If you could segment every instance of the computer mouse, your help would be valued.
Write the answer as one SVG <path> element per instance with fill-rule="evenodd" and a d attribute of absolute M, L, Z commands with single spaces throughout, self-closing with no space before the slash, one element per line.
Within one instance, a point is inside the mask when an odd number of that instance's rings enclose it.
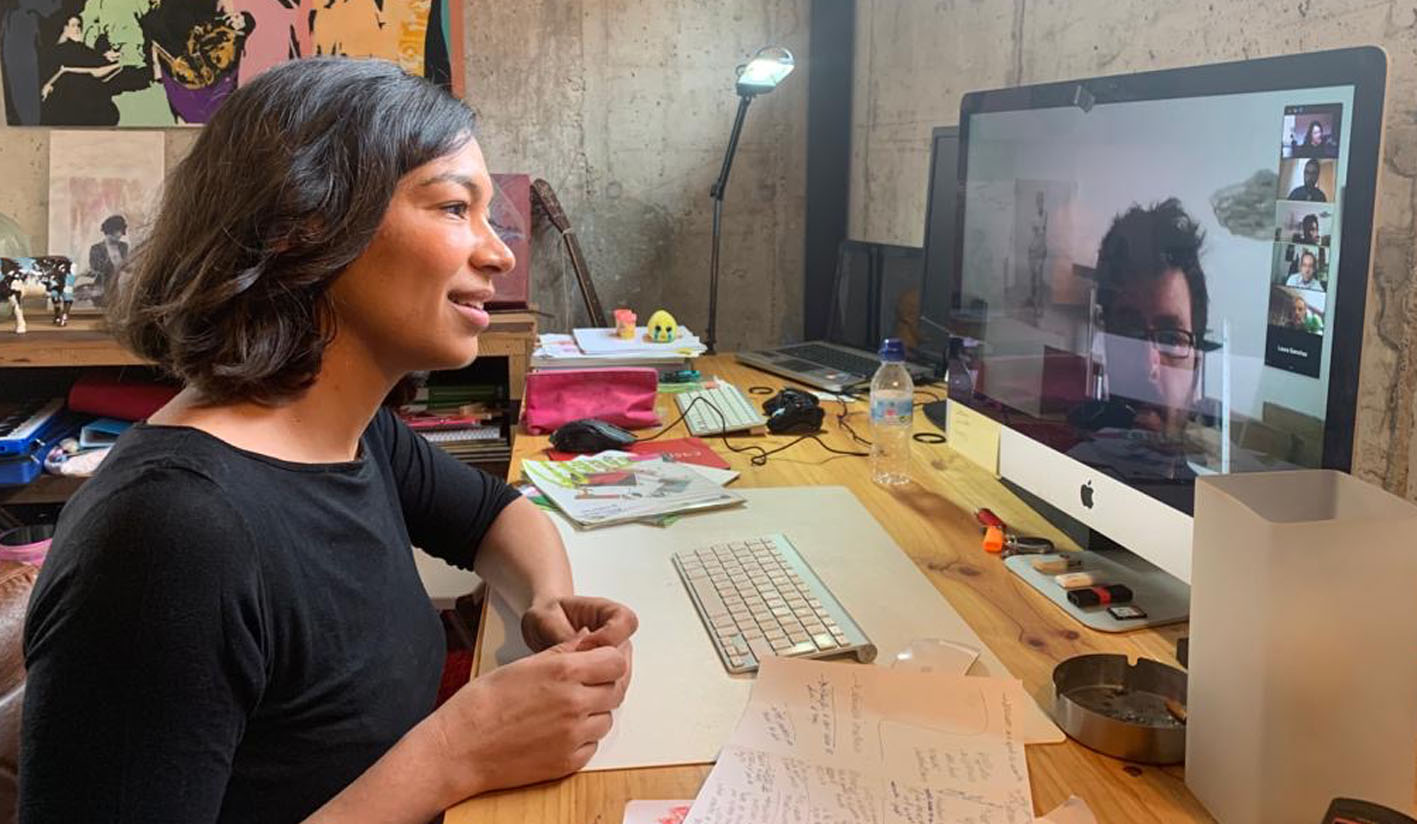
<path fill-rule="evenodd" d="M 620 448 L 635 442 L 637 437 L 627 431 L 604 421 L 596 419 L 579 419 L 562 425 L 553 432 L 550 438 L 552 446 L 558 451 L 578 453 L 593 453 Z"/>
<path fill-rule="evenodd" d="M 820 430 L 825 413 L 821 408 L 819 400 L 812 394 L 792 388 L 786 388 L 762 404 L 767 420 L 768 430 L 774 434 L 810 434 Z"/>
<path fill-rule="evenodd" d="M 980 654 L 980 650 L 970 645 L 936 638 L 925 638 L 912 641 L 895 656 L 892 668 L 921 672 L 930 672 L 955 675 L 965 674 Z"/>

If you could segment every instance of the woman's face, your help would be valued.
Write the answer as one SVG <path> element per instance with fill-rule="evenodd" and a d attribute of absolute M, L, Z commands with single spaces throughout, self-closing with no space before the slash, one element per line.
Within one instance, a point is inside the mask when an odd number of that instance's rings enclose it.
<path fill-rule="evenodd" d="M 492 277 L 512 270 L 516 259 L 489 224 L 489 203 L 494 189 L 477 141 L 471 139 L 462 149 L 412 170 L 400 180 L 378 230 L 366 250 L 330 286 L 337 323 L 336 340 L 371 358 L 392 379 L 413 371 L 456 368 L 469 364 L 478 354 L 477 336 L 491 323 L 483 305 L 494 295 Z"/>
<path fill-rule="evenodd" d="M 82 22 L 77 16 L 72 16 L 67 19 L 61 35 L 61 42 L 65 40 L 77 42 L 82 42 Z"/>
<path fill-rule="evenodd" d="M 1315 122 L 1310 125 L 1308 136 L 1309 142 L 1314 145 L 1322 144 L 1324 137 L 1323 128 L 1320 123 Z"/>

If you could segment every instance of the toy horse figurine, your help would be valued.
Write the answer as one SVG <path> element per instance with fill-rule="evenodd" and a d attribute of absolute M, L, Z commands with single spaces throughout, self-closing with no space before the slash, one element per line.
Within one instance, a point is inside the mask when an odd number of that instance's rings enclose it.
<path fill-rule="evenodd" d="M 53 324 L 66 327 L 74 298 L 75 277 L 71 259 L 59 256 L 46 256 L 35 258 L 0 258 L 0 300 L 8 301 L 15 314 L 15 334 L 24 334 L 27 330 L 22 304 L 26 297 L 43 295 L 48 297 L 53 311 Z"/>

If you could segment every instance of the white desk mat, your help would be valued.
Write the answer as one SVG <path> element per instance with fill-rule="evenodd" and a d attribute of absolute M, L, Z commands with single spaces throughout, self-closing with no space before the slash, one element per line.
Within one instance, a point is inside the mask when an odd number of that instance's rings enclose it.
<path fill-rule="evenodd" d="M 845 487 L 798 487 L 738 490 L 747 500 L 747 506 L 688 516 L 666 528 L 629 524 L 580 532 L 559 516 L 552 516 L 565 541 L 578 592 L 625 602 L 637 612 L 641 624 L 634 638 L 633 678 L 613 728 L 585 769 L 598 770 L 713 762 L 745 706 L 752 683 L 751 676 L 730 676 L 725 670 L 669 557 L 675 551 L 779 532 L 784 533 L 878 647 L 877 665 L 890 666 L 897 651 L 918 638 L 942 638 L 969 644 L 982 651 L 970 674 L 1009 676 L 1005 667 L 850 492 Z M 495 593 L 486 616 L 479 666 L 483 673 L 530 653 L 520 635 L 520 617 Z M 1023 719 L 1026 743 L 1061 742 L 1064 736 L 1031 698 L 1021 704 L 1034 710 Z"/>

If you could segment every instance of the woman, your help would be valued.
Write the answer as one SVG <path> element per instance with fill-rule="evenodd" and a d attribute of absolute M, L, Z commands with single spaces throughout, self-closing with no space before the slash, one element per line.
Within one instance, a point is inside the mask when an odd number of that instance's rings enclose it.
<path fill-rule="evenodd" d="M 112 291 L 116 276 L 126 262 L 129 252 L 129 245 L 122 239 L 126 236 L 127 224 L 126 219 L 121 215 L 114 214 L 106 218 L 100 226 L 103 239 L 89 248 L 89 274 L 93 279 L 93 302 L 99 307 L 106 306 L 108 293 Z"/>
<path fill-rule="evenodd" d="M 128 89 L 128 84 L 113 85 L 113 81 L 125 74 L 117 52 L 112 50 L 102 53 L 84 43 L 81 17 L 74 15 L 67 18 L 51 54 L 52 67 L 41 89 L 43 121 L 46 125 L 79 125 L 112 126 L 118 123 L 120 112 L 111 97 Z"/>
<path fill-rule="evenodd" d="M 470 794 L 562 776 L 586 764 L 624 694 L 635 615 L 617 603 L 575 595 L 563 547 L 547 518 L 500 481 L 466 468 L 430 446 L 380 406 L 392 387 L 409 371 L 460 367 L 475 358 L 493 278 L 515 263 L 486 220 L 491 186 L 466 105 L 385 62 L 328 59 L 296 61 L 271 69 L 229 97 L 171 177 L 150 238 L 136 253 L 108 316 L 127 344 L 185 380 L 185 390 L 119 441 L 99 474 L 66 505 L 26 625 L 27 683 L 21 773 L 22 821 L 423 822 Z M 537 654 L 474 680 L 430 715 L 444 657 L 441 626 L 417 579 L 409 544 L 480 573 L 523 610 L 522 634 Z"/>

